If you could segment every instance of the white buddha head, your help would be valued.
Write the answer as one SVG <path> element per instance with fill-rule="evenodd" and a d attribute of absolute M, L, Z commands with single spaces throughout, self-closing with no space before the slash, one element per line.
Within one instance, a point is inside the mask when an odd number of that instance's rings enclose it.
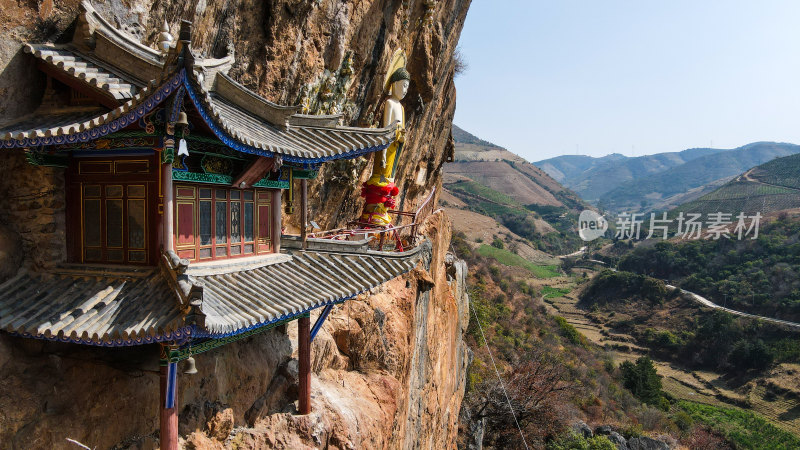
<path fill-rule="evenodd" d="M 392 74 L 389 81 L 391 88 L 391 96 L 396 99 L 399 100 L 403 99 L 407 94 L 410 83 L 410 73 L 403 67 L 401 67 Z"/>

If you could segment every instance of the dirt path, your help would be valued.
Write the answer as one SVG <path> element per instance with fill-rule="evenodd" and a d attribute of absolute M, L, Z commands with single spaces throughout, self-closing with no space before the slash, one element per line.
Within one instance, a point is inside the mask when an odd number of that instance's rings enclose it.
<path fill-rule="evenodd" d="M 755 169 L 753 168 L 744 173 L 736 178 L 736 181 L 744 181 L 751 182 L 759 184 L 787 189 L 796 191 L 800 191 L 800 189 L 792 187 L 768 183 L 752 177 L 752 171 Z"/>

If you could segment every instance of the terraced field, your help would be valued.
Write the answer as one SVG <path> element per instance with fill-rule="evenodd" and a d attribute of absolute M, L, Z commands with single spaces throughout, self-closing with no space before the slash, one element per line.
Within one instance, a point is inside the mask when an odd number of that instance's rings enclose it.
<path fill-rule="evenodd" d="M 800 435 L 800 396 L 791 392 L 775 392 L 787 389 L 769 389 L 769 383 L 754 381 L 734 389 L 719 374 L 705 371 L 687 371 L 668 362 L 653 359 L 658 373 L 662 376 L 663 390 L 677 398 L 715 406 L 734 407 L 742 407 L 760 414 L 779 427 L 796 435 Z M 551 313 L 562 316 L 590 341 L 605 348 L 617 364 L 627 360 L 632 361 L 642 355 L 647 354 L 648 350 L 635 344 L 632 336 L 613 332 L 603 324 L 595 323 L 588 318 L 587 311 L 577 307 L 578 298 L 573 290 L 560 297 L 543 296 L 543 300 Z M 562 289 L 570 285 L 562 279 L 552 279 L 548 281 L 559 281 L 558 288 Z"/>
<path fill-rule="evenodd" d="M 751 176 L 765 183 L 773 185 L 784 186 L 797 189 L 800 189 L 800 179 L 797 174 L 800 174 L 800 156 L 795 155 L 785 157 L 773 160 L 751 170 Z"/>
<path fill-rule="evenodd" d="M 543 299 L 550 308 L 552 313 L 562 316 L 592 342 L 607 349 L 613 355 L 616 362 L 620 362 L 627 359 L 635 359 L 646 353 L 646 349 L 635 344 L 631 336 L 615 333 L 603 325 L 592 322 L 588 317 L 585 311 L 576 306 L 578 300 L 575 294 L 571 291 L 563 296 L 549 298 L 546 294 Z"/>
<path fill-rule="evenodd" d="M 725 212 L 735 215 L 739 212 L 745 212 L 751 215 L 757 211 L 764 215 L 771 212 L 793 209 L 800 207 L 800 153 L 776 159 L 753 168 L 717 189 L 693 201 L 683 204 L 671 212 L 674 217 L 678 212 L 707 214 L 715 212 Z"/>
<path fill-rule="evenodd" d="M 751 215 L 758 212 L 764 213 L 796 208 L 800 207 L 800 194 L 796 189 L 762 184 L 748 181 L 736 181 L 727 184 L 721 188 L 686 204 L 682 205 L 671 213 L 676 216 L 678 212 L 709 214 L 715 212 L 723 212 L 735 215 L 742 211 Z"/>

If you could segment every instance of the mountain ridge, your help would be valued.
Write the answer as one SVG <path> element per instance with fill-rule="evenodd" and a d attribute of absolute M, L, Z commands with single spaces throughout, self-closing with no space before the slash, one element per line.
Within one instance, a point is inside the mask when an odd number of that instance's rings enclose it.
<path fill-rule="evenodd" d="M 672 215 L 679 212 L 708 214 L 714 212 L 723 212 L 735 215 L 741 212 L 751 215 L 757 213 L 766 215 L 782 211 L 800 208 L 800 152 L 792 155 L 774 159 L 750 169 L 718 188 L 694 200 L 682 204 L 673 210 Z"/>
<path fill-rule="evenodd" d="M 616 188 L 600 197 L 598 204 L 612 210 L 632 209 L 638 206 L 644 209 L 668 209 L 676 204 L 670 201 L 671 197 L 685 193 L 690 190 L 703 187 L 740 174 L 745 171 L 779 157 L 800 153 L 800 146 L 786 143 L 756 142 L 734 149 L 698 157 L 688 162 L 642 179 L 635 179 L 621 184 Z"/>
<path fill-rule="evenodd" d="M 723 184 L 746 170 L 775 158 L 800 152 L 800 146 L 790 143 L 763 141 L 757 141 L 732 149 L 706 148 L 702 147 L 635 157 L 628 157 L 615 153 L 601 157 L 594 157 L 582 155 L 565 155 L 533 163 L 580 196 L 586 201 L 613 211 L 667 209 L 697 198 Z"/>

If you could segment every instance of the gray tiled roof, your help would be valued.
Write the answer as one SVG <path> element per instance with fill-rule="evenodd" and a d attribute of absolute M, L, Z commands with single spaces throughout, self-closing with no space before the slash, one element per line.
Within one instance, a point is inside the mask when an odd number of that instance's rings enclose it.
<path fill-rule="evenodd" d="M 249 146 L 283 155 L 319 160 L 343 158 L 367 150 L 377 150 L 387 147 L 395 138 L 395 125 L 379 129 L 290 125 L 284 131 L 261 119 L 251 112 L 236 106 L 213 92 L 204 97 L 204 107 L 212 113 L 214 122 L 239 142 Z"/>
<path fill-rule="evenodd" d="M 200 265 L 190 267 L 186 272 L 193 285 L 201 287 L 202 295 L 194 317 L 187 317 L 188 306 L 180 308 L 181 302 L 164 271 L 153 268 L 109 267 L 78 265 L 63 266 L 49 273 L 20 272 L 17 276 L 0 285 L 0 330 L 24 336 L 93 345 L 120 346 L 187 339 L 230 336 L 296 316 L 325 305 L 341 302 L 408 272 L 422 259 L 429 258 L 430 247 L 428 243 L 406 253 L 384 253 L 374 252 L 350 253 L 298 251 L 288 255 L 275 255 L 269 265 L 242 265 L 233 269 L 205 269 Z"/>
<path fill-rule="evenodd" d="M 335 159 L 348 158 L 385 148 L 395 140 L 395 125 L 378 129 L 337 126 L 340 115 L 311 116 L 297 114 L 299 106 L 281 106 L 268 101 L 233 80 L 222 72 L 213 72 L 214 83 L 201 83 L 192 70 L 186 74 L 188 86 L 194 91 L 191 96 L 204 117 L 218 137 L 235 150 L 267 156 L 282 156 L 289 161 L 317 163 Z M 76 79 L 125 103 L 110 112 L 98 111 L 94 114 L 63 110 L 57 114 L 45 111 L 38 111 L 20 121 L 0 125 L 0 138 L 4 147 L 24 146 L 11 141 L 72 135 L 97 128 L 135 109 L 158 85 L 155 81 L 139 89 L 129 77 L 117 74 L 88 58 L 72 47 L 52 44 L 29 44 L 24 47 L 29 53 L 63 71 Z M 45 142 L 36 141 L 23 145 L 28 146 L 49 145 Z M 205 90 L 207 85 L 212 86 L 211 90 Z"/>
<path fill-rule="evenodd" d="M 420 259 L 426 258 L 430 247 L 426 244 L 404 253 L 380 253 L 376 252 L 350 253 L 300 251 L 293 253 L 291 260 L 250 270 L 194 277 L 203 284 L 203 300 L 202 309 L 205 316 L 205 328 L 208 334 L 215 336 L 233 334 L 241 330 L 278 321 L 323 306 L 344 301 L 412 270 Z"/>
<path fill-rule="evenodd" d="M 123 101 L 131 98 L 137 91 L 137 86 L 133 83 L 116 74 L 111 70 L 77 51 L 66 46 L 51 44 L 27 44 L 23 47 L 26 53 L 30 53 L 39 59 L 77 79 L 95 88 L 109 93 L 113 98 Z"/>
<path fill-rule="evenodd" d="M 34 137 L 38 135 L 43 136 L 49 131 L 50 135 L 69 134 L 70 129 L 77 131 L 81 123 L 88 122 L 97 117 L 102 116 L 108 111 L 104 109 L 73 108 L 71 109 L 64 109 L 58 112 L 38 113 L 29 114 L 21 117 L 13 122 L 7 123 L 0 126 L 0 138 L 5 139 L 24 139 L 30 137 Z"/>
<path fill-rule="evenodd" d="M 161 274 L 156 269 L 123 270 L 113 271 L 91 266 L 71 269 L 63 268 L 47 274 L 22 271 L 15 277 L 0 285 L 0 329 L 25 336 L 37 337 L 98 345 L 113 345 L 116 340 L 130 341 L 134 344 L 152 342 L 158 335 L 167 336 L 179 330 L 184 324 L 172 292 Z"/>
<path fill-rule="evenodd" d="M 83 83 L 109 101 L 103 104 L 112 108 L 118 103 L 128 102 L 108 113 L 90 117 L 80 117 L 71 123 L 63 117 L 34 117 L 27 121 L 31 128 L 0 123 L 0 148 L 47 146 L 80 140 L 82 142 L 98 138 L 97 128 L 130 111 L 141 102 L 143 92 L 153 88 L 157 77 L 160 85 L 165 79 L 179 77 L 200 115 L 219 139 L 235 151 L 270 157 L 279 156 L 287 161 L 314 165 L 330 160 L 348 158 L 384 149 L 395 140 L 395 124 L 379 129 L 337 126 L 342 115 L 300 115 L 301 106 L 275 104 L 243 86 L 227 75 L 234 62 L 233 53 L 222 59 L 196 58 L 190 45 L 163 54 L 116 28 L 98 13 L 88 1 L 81 2 L 83 12 L 70 44 L 25 44 L 25 51 L 76 83 Z M 176 94 L 174 89 L 150 101 L 153 106 Z M 125 127 L 140 117 L 134 113 L 130 121 L 120 125 Z M 180 51 L 185 59 L 179 59 L 174 51 Z M 46 114 L 45 108 L 35 114 Z"/>

